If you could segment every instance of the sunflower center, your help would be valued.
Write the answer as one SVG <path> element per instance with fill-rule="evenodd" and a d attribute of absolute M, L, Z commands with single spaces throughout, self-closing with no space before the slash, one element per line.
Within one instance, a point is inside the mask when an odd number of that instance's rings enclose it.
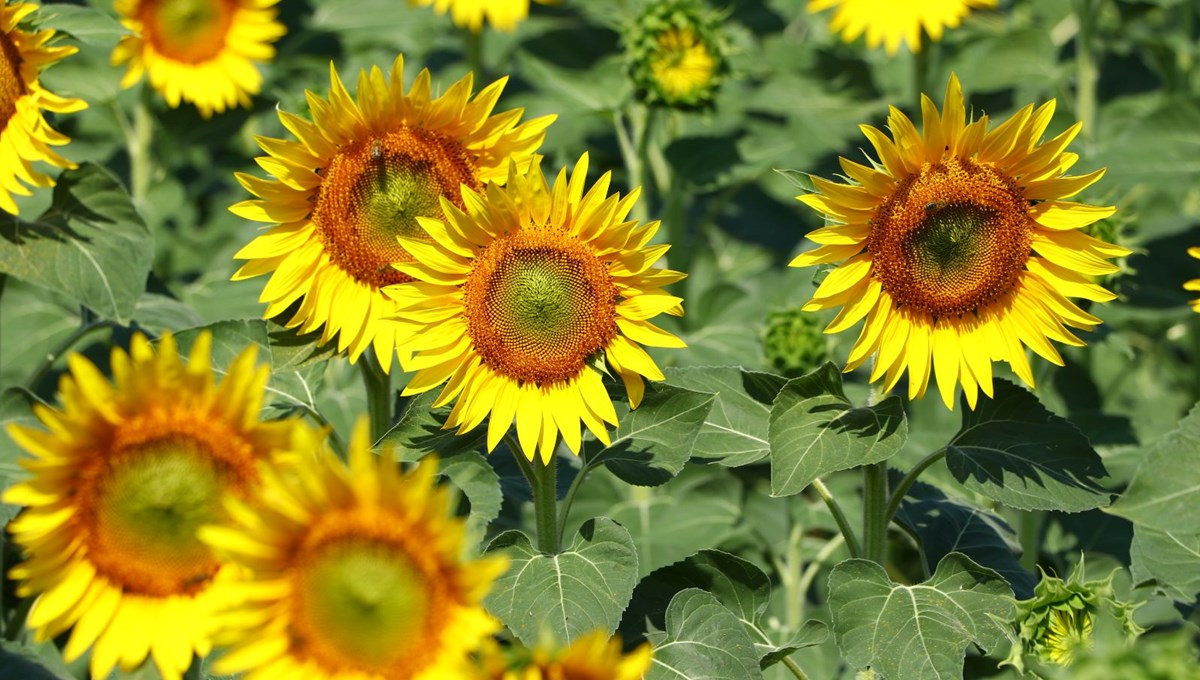
<path fill-rule="evenodd" d="M 396 241 L 399 236 L 429 240 L 417 221 L 418 217 L 442 218 L 440 199 L 444 198 L 462 208 L 460 188 L 463 184 L 477 190 L 481 188 L 474 163 L 462 144 L 442 135 L 419 128 L 402 127 L 398 130 L 353 145 L 335 156 L 324 174 L 313 218 L 332 262 L 356 280 L 374 287 L 406 282 L 412 279 L 392 268 L 393 263 L 414 260 Z"/>
<path fill-rule="evenodd" d="M 21 76 L 20 68 L 22 61 L 19 50 L 10 38 L 5 33 L 0 33 L 0 130 L 3 130 L 16 111 L 16 103 L 26 92 L 25 84 Z"/>
<path fill-rule="evenodd" d="M 293 579 L 295 598 L 292 613 L 292 634 L 299 647 L 330 672 L 347 671 L 380 675 L 389 678 L 408 678 L 417 675 L 437 657 L 439 640 L 447 623 L 446 614 L 454 605 L 452 588 L 432 554 L 423 554 L 424 547 L 414 549 L 410 526 L 398 528 L 394 517 L 350 511 L 325 516 L 299 549 Z"/>
<path fill-rule="evenodd" d="M 198 63 L 211 60 L 224 49 L 236 8 L 236 0 L 149 0 L 141 4 L 139 17 L 143 24 L 146 39 L 150 41 L 158 52 L 176 61 L 186 63 Z"/>
<path fill-rule="evenodd" d="M 545 385 L 574 378 L 583 370 L 589 357 L 608 345 L 617 332 L 615 320 L 616 291 L 607 269 L 582 242 L 555 229 L 525 229 L 492 242 L 477 258 L 465 286 L 464 305 L 468 322 L 468 332 L 485 364 L 497 372 L 519 381 Z"/>
<path fill-rule="evenodd" d="M 651 70 L 655 79 L 664 92 L 673 97 L 684 97 L 708 84 L 716 67 L 716 61 L 703 43 L 699 41 L 691 28 L 673 28 L 665 31 L 657 36 L 659 51 L 651 63 Z"/>
<path fill-rule="evenodd" d="M 926 164 L 921 171 L 902 182 L 894 195 L 873 214 L 867 245 L 873 259 L 873 271 L 898 305 L 924 311 L 936 317 L 959 316 L 995 301 L 1014 288 L 1029 258 L 1033 224 L 1027 213 L 1029 204 L 1014 181 L 995 169 L 966 159 L 946 158 L 936 164 Z"/>
<path fill-rule="evenodd" d="M 107 452 L 99 452 L 82 472 L 76 498 L 90 559 L 101 573 L 127 592 L 159 597 L 197 592 L 221 566 L 195 534 L 201 526 L 220 520 L 223 493 L 244 493 L 246 486 L 258 480 L 251 446 L 224 426 L 194 414 L 157 412 L 128 422 L 116 432 Z"/>

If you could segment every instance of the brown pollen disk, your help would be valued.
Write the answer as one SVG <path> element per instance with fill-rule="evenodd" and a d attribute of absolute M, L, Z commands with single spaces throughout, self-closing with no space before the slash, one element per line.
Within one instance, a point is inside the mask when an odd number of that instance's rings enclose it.
<path fill-rule="evenodd" d="M 5 33 L 0 33 L 0 131 L 4 130 L 16 111 L 16 103 L 27 91 L 21 72 L 22 61 L 19 50 L 13 41 Z"/>
<path fill-rule="evenodd" d="M 586 367 L 588 358 L 607 346 L 617 334 L 616 313 L 617 292 L 607 268 L 584 243 L 558 229 L 530 227 L 495 240 L 477 256 L 464 288 L 464 304 L 470 338 L 484 363 L 495 372 L 518 381 L 543 386 L 575 378 Z"/>
<path fill-rule="evenodd" d="M 142 0 L 137 12 L 139 19 L 142 23 L 145 37 L 158 53 L 165 55 L 178 62 L 192 64 L 206 62 L 220 54 L 225 48 L 228 34 L 235 14 L 238 9 L 236 0 Z"/>
<path fill-rule="evenodd" d="M 1028 213 L 1029 205 L 1016 181 L 992 166 L 978 164 L 969 159 L 950 157 L 933 164 L 925 163 L 919 172 L 901 181 L 894 194 L 874 212 L 869 224 L 871 228 L 866 244 L 872 258 L 872 271 L 898 306 L 921 310 L 936 317 L 961 316 L 994 302 L 1015 288 L 1030 256 L 1034 223 Z"/>
<path fill-rule="evenodd" d="M 411 281 L 410 277 L 394 269 L 393 263 L 413 261 L 413 257 L 398 244 L 397 237 L 401 236 L 429 241 L 429 237 L 417 221 L 418 217 L 443 218 L 439 200 L 443 197 L 462 209 L 461 186 L 465 185 L 475 190 L 482 189 L 474 159 L 460 142 L 432 131 L 406 126 L 383 135 L 363 140 L 340 151 L 325 169 L 312 219 L 331 261 L 355 280 L 376 288 Z"/>

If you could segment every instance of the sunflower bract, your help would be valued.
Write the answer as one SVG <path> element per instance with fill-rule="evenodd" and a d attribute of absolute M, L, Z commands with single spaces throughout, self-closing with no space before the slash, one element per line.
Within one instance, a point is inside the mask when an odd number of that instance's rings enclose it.
<path fill-rule="evenodd" d="M 531 461 L 538 450 L 543 460 L 551 458 L 560 433 L 571 451 L 579 452 L 582 422 L 599 440 L 609 443 L 606 425 L 617 425 L 616 411 L 592 359 L 603 359 L 625 385 L 631 407 L 636 408 L 644 394 L 644 378 L 663 380 L 663 374 L 641 346 L 682 347 L 680 339 L 649 322 L 658 313 L 682 315 L 681 300 L 662 288 L 685 277 L 681 272 L 651 268 L 670 246 L 647 246 L 660 224 L 625 221 L 640 192 L 622 197 L 608 192 L 612 174 L 606 173 L 585 193 L 588 158 L 586 153 L 569 174 L 564 168 L 550 188 L 538 162 L 526 173 L 511 165 L 506 186 L 490 185 L 484 193 L 464 190 L 465 211 L 444 200 L 446 220 L 421 219 L 430 240 L 401 239 L 418 260 L 396 266 L 415 281 L 384 290 L 397 302 L 396 331 L 399 342 L 416 353 L 404 368 L 416 372 L 404 394 L 417 394 L 446 383 L 434 405 L 456 402 L 445 425 L 465 433 L 489 418 L 487 448 L 492 451 L 515 420 L 520 448 Z"/>
<path fill-rule="evenodd" d="M 37 11 L 37 5 L 24 3 L 0 4 L 0 209 L 15 216 L 19 212 L 12 195 L 31 195 L 27 186 L 48 187 L 55 185 L 53 178 L 35 169 L 33 163 L 40 161 L 59 168 L 75 168 L 75 164 L 55 152 L 51 147 L 66 145 L 69 139 L 49 126 L 42 112 L 75 113 L 88 107 L 81 99 L 59 96 L 45 89 L 38 78 L 42 69 L 78 51 L 74 46 L 49 46 L 56 33 L 52 30 L 30 31 L 22 30 L 18 25 Z"/>
<path fill-rule="evenodd" d="M 841 167 L 852 182 L 844 185 L 813 177 L 816 192 L 797 199 L 824 214 L 830 224 L 807 234 L 819 246 L 795 258 L 792 267 L 838 262 L 803 309 L 811 311 L 841 307 L 825 333 L 839 333 L 866 319 L 861 332 L 850 353 L 847 372 L 874 358 L 870 379 L 890 390 L 907 373 L 909 398 L 922 397 L 932 375 L 947 406 L 953 408 L 956 385 L 961 384 L 969 406 L 974 407 L 980 391 L 992 395 L 992 362 L 1004 360 L 1027 385 L 1035 384 L 1025 347 L 1059 366 L 1063 361 L 1051 341 L 1077 346 L 1085 344 L 1068 329 L 1090 330 L 1101 322 L 1068 298 L 1105 302 L 1116 296 L 1092 280 L 1119 270 L 1111 261 L 1131 251 L 1089 236 L 1079 229 L 1112 215 L 1116 209 L 1066 201 L 1102 177 L 1103 169 L 1081 176 L 1063 176 L 1079 157 L 1064 150 L 1080 130 L 1079 122 L 1049 141 L 1041 142 L 1054 111 L 1054 101 L 1021 109 L 1011 119 L 990 130 L 987 115 L 968 123 L 959 80 L 951 76 L 941 113 L 927 96 L 922 98 L 923 131 L 893 106 L 888 120 L 892 138 L 872 126 L 860 126 L 881 160 L 874 168 L 841 158 Z"/>
<path fill-rule="evenodd" d="M 258 142 L 268 154 L 257 162 L 275 178 L 267 180 L 238 173 L 239 183 L 258 198 L 237 203 L 230 210 L 243 218 L 275 225 L 234 255 L 247 262 L 234 274 L 235 281 L 271 273 L 259 300 L 266 303 L 265 319 L 291 312 L 286 325 L 305 333 L 321 330 L 320 345 L 337 338 L 337 351 L 347 353 L 352 363 L 371 347 L 387 372 L 397 349 L 394 328 L 380 321 L 397 313 L 396 303 L 381 292 L 382 287 L 411 280 L 392 265 L 412 260 L 411 250 L 401 246 L 398 237 L 426 239 L 418 219 L 442 217 L 441 200 L 462 207 L 461 185 L 480 190 L 486 182 L 503 181 L 509 161 L 527 169 L 554 115 L 520 122 L 521 109 L 492 115 L 507 79 L 501 78 L 472 97 L 473 77 L 469 74 L 435 98 L 430 73 L 423 69 L 405 94 L 403 56 L 398 56 L 388 77 L 377 67 L 359 74 L 356 102 L 349 94 L 332 66 L 329 98 L 307 93 L 313 122 L 281 110 L 280 119 L 299 141 L 259 137 Z"/>
<path fill-rule="evenodd" d="M 112 351 L 113 385 L 85 358 L 73 354 L 60 384 L 61 410 L 38 406 L 36 414 L 47 430 L 11 425 L 8 434 L 35 458 L 20 461 L 33 477 L 6 490 L 3 502 L 27 506 L 8 528 L 29 559 L 10 570 L 22 597 L 37 596 L 26 622 L 40 642 L 72 629 L 63 652 L 69 662 L 91 649 L 91 677 L 106 678 L 115 665 L 132 671 L 150 656 L 164 680 L 178 680 L 196 656 L 210 653 L 219 613 L 235 602 L 239 569 L 216 557 L 198 538 L 199 527 L 221 519 L 224 496 L 247 497 L 256 491 L 261 463 L 284 449 L 313 441 L 317 435 L 294 419 L 264 423 L 258 418 L 269 373 L 266 365 L 256 366 L 254 349 L 243 352 L 227 369 L 227 377 L 216 385 L 210 365 L 211 334 L 198 335 L 185 365 L 168 333 L 154 350 L 143 335 L 134 335 L 129 354 L 118 348 Z"/>

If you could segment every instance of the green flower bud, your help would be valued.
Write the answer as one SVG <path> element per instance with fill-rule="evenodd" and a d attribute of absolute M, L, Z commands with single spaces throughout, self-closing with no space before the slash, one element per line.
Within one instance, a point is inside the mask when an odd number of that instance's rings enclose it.
<path fill-rule="evenodd" d="M 680 109 L 693 109 L 711 106 L 714 96 L 728 70 L 728 50 L 721 26 L 724 16 L 707 8 L 702 0 L 650 0 L 626 33 L 626 50 L 629 72 L 639 98 L 646 103 Z"/>
<path fill-rule="evenodd" d="M 775 372 L 788 377 L 796 377 L 812 371 L 828 358 L 827 346 L 819 318 L 813 314 L 795 310 L 773 311 L 768 315 L 763 335 L 764 353 L 768 364 Z"/>

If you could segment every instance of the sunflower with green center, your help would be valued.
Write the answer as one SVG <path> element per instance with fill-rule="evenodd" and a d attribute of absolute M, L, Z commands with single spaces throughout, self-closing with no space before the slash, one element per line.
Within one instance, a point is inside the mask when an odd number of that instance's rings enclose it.
<path fill-rule="evenodd" d="M 935 42 L 941 40 L 944 29 L 958 27 L 973 9 L 994 8 L 997 0 L 907 0 L 899 3 L 894 0 L 809 0 L 808 11 L 814 13 L 835 8 L 830 24 L 831 31 L 840 32 L 845 42 L 852 42 L 865 33 L 867 46 L 873 49 L 883 43 L 888 54 L 894 56 L 903 41 L 914 52 L 920 51 L 922 32 Z"/>
<path fill-rule="evenodd" d="M 123 25 L 133 33 L 121 38 L 110 57 L 114 66 L 129 64 L 120 84 L 124 88 L 132 87 L 146 74 L 152 87 L 164 96 L 170 108 L 178 108 L 183 101 L 193 104 L 205 119 L 231 108 L 251 106 L 251 96 L 261 90 L 262 76 L 255 64 L 271 61 L 275 54 L 273 43 L 285 34 L 286 27 L 277 20 L 276 0 L 116 0 L 115 6 Z"/>
<path fill-rule="evenodd" d="M 357 425 L 350 443 L 348 468 L 326 447 L 282 470 L 264 472 L 264 490 L 257 504 L 231 498 L 228 508 L 236 523 L 206 527 L 201 533 L 205 541 L 247 570 L 250 576 L 241 589 L 241 603 L 228 618 L 230 651 L 214 665 L 218 674 L 245 672 L 245 680 L 476 680 L 468 656 L 500 627 L 480 604 L 495 580 L 508 567 L 506 557 L 463 558 L 466 523 L 451 516 L 449 490 L 435 486 L 436 460 L 426 459 L 413 471 L 401 474 L 393 458 L 372 453 L 365 419 Z"/>
<path fill-rule="evenodd" d="M 496 30 L 508 32 L 515 31 L 517 26 L 530 15 L 530 0 L 409 0 L 409 4 L 415 6 L 432 6 L 437 13 L 443 15 L 449 12 L 455 25 L 468 28 L 478 34 L 482 29 L 485 19 L 490 26 Z M 549 5 L 556 4 L 558 0 L 535 0 L 538 4 Z"/>
<path fill-rule="evenodd" d="M 520 448 L 531 462 L 539 449 L 543 461 L 550 461 L 560 433 L 572 451 L 579 452 L 582 422 L 601 442 L 610 443 L 605 424 L 617 425 L 616 411 L 601 378 L 604 361 L 624 382 L 631 408 L 638 407 L 644 392 L 643 377 L 662 381 L 663 374 L 641 346 L 684 347 L 681 340 L 650 322 L 659 313 L 682 315 L 681 298 L 666 293 L 662 287 L 681 280 L 685 274 L 651 267 L 670 246 L 647 246 L 660 224 L 625 221 L 640 192 L 608 195 L 611 173 L 606 173 L 585 193 L 588 157 L 585 153 L 571 174 L 564 168 L 550 189 L 537 161 L 526 175 L 511 165 L 506 186 L 490 185 L 483 194 L 464 189 L 465 210 L 443 199 L 446 220 L 421 219 L 429 240 L 401 239 L 418 260 L 396 266 L 416 281 L 385 290 L 397 303 L 396 331 L 401 343 L 416 352 L 404 369 L 416 372 L 404 394 L 422 393 L 447 381 L 434 407 L 457 400 L 444 426 L 465 433 L 489 418 L 487 444 L 490 452 L 515 421 Z"/>
<path fill-rule="evenodd" d="M 701 0 L 660 0 L 648 4 L 633 24 L 626 39 L 628 46 L 626 51 L 630 73 L 640 98 L 649 103 L 684 109 L 710 105 L 726 74 L 728 66 L 721 24 L 723 17 L 707 9 Z"/>
<path fill-rule="evenodd" d="M 313 123 L 281 110 L 279 119 L 300 141 L 258 137 L 258 143 L 268 154 L 257 162 L 276 179 L 266 180 L 239 172 L 236 179 L 257 198 L 236 204 L 230 210 L 243 218 L 274 225 L 234 255 L 247 262 L 234 274 L 234 281 L 271 273 L 260 299 L 267 304 L 265 318 L 278 317 L 298 302 L 285 325 L 306 334 L 321 328 L 321 345 L 337 337 L 338 352 L 348 352 L 352 364 L 371 346 L 386 372 L 396 347 L 394 329 L 380 320 L 396 315 L 397 304 L 380 289 L 412 279 L 392 265 L 414 259 L 396 238 L 426 239 L 417 219 L 443 216 L 440 200 L 462 208 L 461 186 L 479 190 L 486 182 L 503 181 L 509 160 L 527 168 L 555 116 L 546 116 L 521 123 L 522 108 L 492 115 L 507 79 L 498 80 L 472 98 L 473 77 L 469 74 L 435 99 L 429 70 L 422 70 L 406 95 L 403 90 L 403 56 L 398 56 L 387 78 L 378 67 L 359 75 L 357 103 L 352 99 L 331 64 L 331 87 L 328 99 L 307 92 Z"/>
<path fill-rule="evenodd" d="M 1063 361 L 1050 340 L 1077 346 L 1085 344 L 1069 328 L 1089 330 L 1102 322 L 1078 307 L 1069 297 L 1104 302 L 1116 297 L 1092 280 L 1119 270 L 1110 260 L 1131 252 L 1085 234 L 1081 228 L 1112 215 L 1116 209 L 1066 201 L 1104 176 L 1103 168 L 1082 176 L 1063 176 L 1079 157 L 1065 149 L 1082 128 L 1079 122 L 1047 142 L 1041 141 L 1055 109 L 1053 100 L 1037 108 L 1027 106 L 990 131 L 987 115 L 967 123 L 960 81 L 952 75 L 941 114 L 929 97 L 922 97 L 923 131 L 893 106 L 889 115 L 892 138 L 870 125 L 860 126 L 881 159 L 870 168 L 842 157 L 840 165 L 852 183 L 841 184 L 813 177 L 816 192 L 797 199 L 827 216 L 830 224 L 807 235 L 820 246 L 795 258 L 792 267 L 837 263 L 803 309 L 811 311 L 842 307 L 825 332 L 839 333 L 866 319 L 848 359 L 847 372 L 875 357 L 870 381 L 882 380 L 888 391 L 907 373 L 909 398 L 922 397 L 933 374 L 946 406 L 953 408 L 956 385 L 961 384 L 969 405 L 974 408 L 980 390 L 992 396 L 992 361 L 1005 361 L 1026 384 L 1035 385 L 1025 347 L 1057 365 Z"/>
<path fill-rule="evenodd" d="M 1187 281 L 1184 285 L 1184 289 L 1190 291 L 1200 291 L 1200 278 Z M 1190 247 L 1187 252 L 1192 258 L 1200 259 L 1200 247 Z M 1196 299 L 1189 302 L 1193 311 L 1200 313 L 1200 299 Z"/>
<path fill-rule="evenodd" d="M 66 145 L 70 139 L 51 128 L 42 112 L 69 113 L 85 109 L 88 105 L 80 99 L 61 97 L 45 89 L 40 83 L 39 74 L 42 69 L 78 51 L 74 46 L 48 46 L 55 34 L 54 30 L 28 31 L 20 29 L 19 24 L 37 10 L 37 5 L 22 3 L 0 5 L 0 209 L 14 215 L 19 214 L 13 195 L 32 195 L 26 184 L 41 187 L 53 186 L 54 179 L 33 168 L 33 163 L 40 161 L 59 168 L 75 168 L 75 164 L 59 155 L 50 147 Z"/>
<path fill-rule="evenodd" d="M 34 477 L 5 490 L 3 502 L 27 506 L 7 528 L 29 559 L 9 571 L 22 597 L 37 596 L 26 622 L 41 642 L 73 628 L 63 652 L 68 663 L 92 647 L 91 677 L 105 678 L 116 665 L 131 671 L 150 656 L 164 679 L 179 679 L 195 655 L 208 655 L 219 612 L 234 602 L 238 568 L 217 558 L 196 535 L 200 527 L 221 519 L 223 496 L 246 497 L 257 489 L 260 463 L 281 450 L 317 436 L 297 421 L 261 422 L 258 417 L 270 369 L 256 365 L 253 347 L 232 362 L 225 380 L 215 385 L 210 362 L 211 334 L 198 335 L 185 365 L 171 335 L 164 335 L 155 351 L 143 335 L 134 335 L 129 354 L 117 347 L 112 354 L 113 385 L 82 355 L 69 356 L 69 374 L 59 383 L 63 409 L 34 407 L 46 430 L 11 425 L 7 432 L 34 457 L 20 462 Z"/>

